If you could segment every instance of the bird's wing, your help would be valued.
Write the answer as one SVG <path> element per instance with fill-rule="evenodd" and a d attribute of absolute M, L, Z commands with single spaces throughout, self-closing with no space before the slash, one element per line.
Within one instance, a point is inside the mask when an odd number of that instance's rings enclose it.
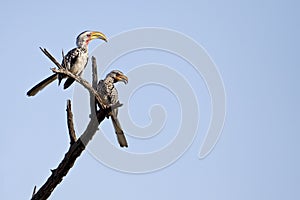
<path fill-rule="evenodd" d="M 82 48 L 78 47 L 69 51 L 65 57 L 64 57 L 62 62 L 62 66 L 76 75 L 81 75 L 83 71 L 87 64 L 88 59 L 87 54 Z M 68 88 L 75 80 L 72 78 L 68 78 L 64 85 L 64 89 Z M 59 77 L 59 84 L 64 77 L 65 76 L 61 75 Z"/>
<path fill-rule="evenodd" d="M 74 78 L 69 77 L 69 79 L 68 77 L 66 81 L 65 81 L 63 89 L 67 89 L 75 80 Z"/>
<path fill-rule="evenodd" d="M 115 104 L 119 101 L 118 98 L 118 92 L 116 88 L 114 87 L 113 87 L 109 96 L 110 98 L 110 104 Z M 115 114 L 116 118 L 118 115 L 118 108 L 115 109 L 111 111 Z"/>
<path fill-rule="evenodd" d="M 99 93 L 102 99 L 103 99 L 105 104 L 109 104 L 110 103 L 108 99 L 108 95 L 107 93 L 106 86 L 103 80 L 101 80 L 98 82 L 97 89 L 98 95 Z"/>
<path fill-rule="evenodd" d="M 76 61 L 80 55 L 80 51 L 79 48 L 75 48 L 71 50 L 64 56 L 64 57 L 62 61 L 61 66 L 68 70 L 71 70 L 72 66 L 76 63 Z M 61 74 L 59 74 L 58 77 L 58 84 L 59 86 L 63 78 L 65 78 L 65 75 Z M 68 85 L 70 86 L 73 82 L 72 83 Z M 66 88 L 66 86 L 63 87 Z"/>
<path fill-rule="evenodd" d="M 81 54 L 81 51 L 79 47 L 75 48 L 71 50 L 67 53 L 63 59 L 62 64 L 62 66 L 69 70 L 71 70 L 71 67 L 75 64 L 78 59 L 78 58 Z"/>

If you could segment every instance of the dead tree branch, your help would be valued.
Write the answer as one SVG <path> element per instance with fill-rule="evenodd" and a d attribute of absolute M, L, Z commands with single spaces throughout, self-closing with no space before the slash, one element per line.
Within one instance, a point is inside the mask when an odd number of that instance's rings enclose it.
<path fill-rule="evenodd" d="M 41 188 L 36 192 L 36 186 L 34 189 L 31 200 L 46 200 L 51 194 L 55 188 L 63 179 L 67 174 L 74 164 L 77 158 L 79 157 L 95 134 L 98 129 L 99 124 L 104 120 L 107 115 L 111 110 L 122 106 L 122 104 L 118 103 L 110 107 L 101 103 L 103 102 L 101 98 L 95 89 L 95 80 L 97 83 L 97 75 L 93 74 L 93 84 L 94 88 L 86 81 L 80 77 L 73 74 L 67 70 L 63 68 L 49 52 L 45 49 L 40 48 L 44 53 L 59 69 L 52 69 L 53 72 L 58 73 L 64 74 L 72 78 L 73 78 L 90 92 L 90 98 L 96 99 L 96 100 L 102 107 L 98 112 L 95 108 L 91 110 L 91 117 L 86 129 L 77 141 L 73 121 L 73 116 L 71 108 L 71 102 L 72 101 L 68 100 L 67 107 L 67 121 L 69 132 L 70 142 L 70 146 L 62 161 L 60 163 L 57 168 L 50 171 L 52 172 L 50 176 Z M 97 73 L 96 68 L 96 60 L 97 59 L 93 58 L 93 73 Z M 95 106 L 92 104 L 91 108 Z"/>
<path fill-rule="evenodd" d="M 86 146 L 92 138 L 98 129 L 98 125 L 104 120 L 109 111 L 110 113 L 109 109 L 105 109 L 98 112 L 97 113 L 95 118 L 93 117 L 88 124 L 86 129 L 79 139 L 74 143 L 70 146 L 68 151 L 65 155 L 63 159 L 56 169 L 52 170 L 51 169 L 52 173 L 43 186 L 33 195 L 31 200 L 43 200 L 47 199 L 58 184 L 62 181 L 64 176 L 66 176 L 69 171 L 73 166 L 76 160 L 81 154 L 84 150 Z"/>
<path fill-rule="evenodd" d="M 101 97 L 93 87 L 87 81 L 83 79 L 79 76 L 75 75 L 69 71 L 65 69 L 62 68 L 60 69 L 53 68 L 51 69 L 54 73 L 67 75 L 69 77 L 73 78 L 85 88 L 95 97 L 97 101 L 101 106 L 103 108 L 107 107 Z"/>
<path fill-rule="evenodd" d="M 74 144 L 76 141 L 77 140 L 74 128 L 73 118 L 73 114 L 71 108 L 71 102 L 69 99 L 67 102 L 67 124 L 69 132 L 70 141 L 70 145 Z"/>
<path fill-rule="evenodd" d="M 32 197 L 35 195 L 36 191 L 36 186 L 34 186 L 34 191 L 33 189 Z"/>
<path fill-rule="evenodd" d="M 59 69 L 62 68 L 63 68 L 57 60 L 44 48 L 41 48 L 40 46 L 40 50 L 54 63 Z"/>
<path fill-rule="evenodd" d="M 97 66 L 96 59 L 93 55 L 92 58 L 92 87 L 96 90 L 97 90 L 98 78 L 97 73 L 98 75 L 97 70 Z M 95 102 L 95 96 L 91 95 L 90 96 L 90 102 L 91 116 L 95 115 L 96 113 L 97 108 L 97 104 Z"/>

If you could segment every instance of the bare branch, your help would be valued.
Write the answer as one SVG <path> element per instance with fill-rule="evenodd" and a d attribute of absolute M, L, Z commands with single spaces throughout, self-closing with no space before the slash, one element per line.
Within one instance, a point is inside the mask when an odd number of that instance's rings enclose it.
<path fill-rule="evenodd" d="M 69 133 L 71 144 L 68 151 L 56 169 L 51 170 L 51 175 L 40 189 L 35 193 L 36 187 L 35 188 L 31 200 L 46 200 L 51 194 L 55 188 L 63 179 L 67 174 L 74 164 L 77 158 L 79 157 L 95 134 L 98 129 L 99 124 L 104 120 L 107 115 L 110 111 L 123 105 L 118 102 L 113 105 L 106 105 L 102 104 L 103 101 L 95 89 L 86 81 L 80 77 L 75 75 L 61 67 L 59 63 L 55 59 L 46 49 L 41 49 L 60 69 L 53 68 L 52 71 L 55 73 L 61 73 L 73 78 L 90 92 L 90 96 L 94 98 L 95 97 L 97 101 L 102 107 L 99 111 L 95 111 L 95 113 L 91 118 L 88 124 L 86 129 L 77 141 L 76 139 L 73 122 L 73 115 L 71 109 L 71 102 L 69 99 L 68 102 L 67 109 Z"/>
<path fill-rule="evenodd" d="M 93 55 L 92 58 L 92 86 L 96 91 L 97 89 L 98 78 L 97 71 L 97 66 L 96 59 Z M 91 116 L 95 115 L 97 109 L 97 105 L 95 101 L 95 97 L 94 95 L 90 95 L 90 104 Z"/>
<path fill-rule="evenodd" d="M 92 57 L 92 86 L 95 90 L 97 87 L 98 81 L 97 66 L 96 59 L 93 55 Z"/>
<path fill-rule="evenodd" d="M 63 66 L 67 67 L 66 66 L 66 61 L 63 49 L 62 50 L 62 54 L 63 62 Z M 45 50 L 46 50 L 46 49 L 45 48 Z"/>
<path fill-rule="evenodd" d="M 81 154 L 98 129 L 98 125 L 105 119 L 106 115 L 110 112 L 110 108 L 106 108 L 108 109 L 103 109 L 96 113 L 96 117 L 91 118 L 91 119 L 86 129 L 81 136 L 75 143 L 70 146 L 68 151 L 65 155 L 63 159 L 56 169 L 52 170 L 51 169 L 52 173 L 45 183 L 33 196 L 31 200 L 43 200 L 47 199 L 58 184 L 62 181 L 63 177 L 67 175 L 68 171 L 72 168 L 76 160 Z"/>
<path fill-rule="evenodd" d="M 36 191 L 36 186 L 34 186 L 33 193 L 32 192 L 32 197 L 35 195 Z"/>
<path fill-rule="evenodd" d="M 44 48 L 41 48 L 40 46 L 41 51 L 56 65 L 59 69 L 63 68 L 59 62 Z"/>
<path fill-rule="evenodd" d="M 71 108 L 71 102 L 69 99 L 67 102 L 67 110 L 66 108 L 67 114 L 67 124 L 69 132 L 70 141 L 70 145 L 74 144 L 76 141 L 77 140 L 74 128 L 73 119 L 73 114 Z"/>
<path fill-rule="evenodd" d="M 51 70 L 55 73 L 59 74 L 63 74 L 75 79 L 78 83 L 79 83 L 91 93 L 96 99 L 101 106 L 103 108 L 107 107 L 101 97 L 98 93 L 87 81 L 83 79 L 79 76 L 75 75 L 69 71 L 65 69 L 61 68 L 61 69 L 52 68 Z"/>

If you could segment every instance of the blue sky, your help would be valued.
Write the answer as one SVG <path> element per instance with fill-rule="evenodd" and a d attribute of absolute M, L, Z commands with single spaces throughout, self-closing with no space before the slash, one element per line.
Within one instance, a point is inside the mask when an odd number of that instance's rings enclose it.
<path fill-rule="evenodd" d="M 227 116 L 222 135 L 214 149 L 205 159 L 199 160 L 197 156 L 209 116 L 204 115 L 209 111 L 206 107 L 208 100 L 207 93 L 199 94 L 198 99 L 203 98 L 203 104 L 199 102 L 200 108 L 204 109 L 203 125 L 199 126 L 199 132 L 192 145 L 179 160 L 170 166 L 155 172 L 144 174 L 129 174 L 114 170 L 100 163 L 87 152 L 83 153 L 67 176 L 55 190 L 50 199 L 115 199 L 119 198 L 132 199 L 228 199 L 299 199 L 300 172 L 299 151 L 300 131 L 299 56 L 300 35 L 299 22 L 299 10 L 300 6 L 298 1 L 176 1 L 171 2 L 153 1 L 148 2 L 134 1 L 90 1 L 86 2 L 72 1 L 51 1 L 1 2 L 0 8 L 2 75 L 0 87 L 2 92 L 1 109 L 1 132 L 0 199 L 29 199 L 34 185 L 41 186 L 50 174 L 50 170 L 56 167 L 69 147 L 65 113 L 66 100 L 74 95 L 72 89 L 65 91 L 53 84 L 34 98 L 27 98 L 25 93 L 34 84 L 51 73 L 49 69 L 52 65 L 37 47 L 45 47 L 59 59 L 62 48 L 66 51 L 74 47 L 77 34 L 87 29 L 102 31 L 109 37 L 131 29 L 143 27 L 161 27 L 175 30 L 187 35 L 204 47 L 217 66 L 224 83 L 227 99 Z M 158 62 L 160 58 L 165 57 L 163 62 L 172 63 L 172 57 L 150 52 L 128 55 L 139 64 L 144 60 Z M 129 70 L 130 59 L 116 62 L 125 72 Z M 147 121 L 141 110 L 132 118 L 142 124 Z M 144 141 L 139 141 L 129 137 L 134 145 L 141 149 Z M 105 130 L 112 131 L 110 123 L 106 121 L 103 126 Z M 92 41 L 90 49 L 96 48 L 100 41 Z M 141 93 L 137 100 L 141 101 L 144 97 Z M 170 128 L 169 135 L 172 131 L 172 125 L 166 124 Z"/>

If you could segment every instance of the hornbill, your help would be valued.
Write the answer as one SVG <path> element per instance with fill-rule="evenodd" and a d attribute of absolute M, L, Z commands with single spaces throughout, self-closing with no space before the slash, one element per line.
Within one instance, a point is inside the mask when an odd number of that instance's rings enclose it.
<path fill-rule="evenodd" d="M 119 101 L 118 98 L 118 92 L 114 85 L 114 83 L 121 81 L 125 83 L 126 85 L 128 82 L 128 78 L 121 71 L 117 70 L 113 70 L 108 74 L 104 80 L 100 80 L 98 83 L 97 87 L 97 91 L 104 101 L 105 106 L 110 106 L 115 104 Z M 112 121 L 119 144 L 122 147 L 128 147 L 128 145 L 124 134 L 117 117 L 118 113 L 118 109 L 116 108 L 109 112 L 107 117 L 110 117 Z"/>
<path fill-rule="evenodd" d="M 88 60 L 88 45 L 91 40 L 96 39 L 101 39 L 107 42 L 107 38 L 106 37 L 103 33 L 96 31 L 85 31 L 78 35 L 76 42 L 77 47 L 69 51 L 64 57 L 61 66 L 67 69 L 74 74 L 80 76 L 85 68 L 87 64 Z M 59 86 L 63 78 L 66 78 L 66 76 L 62 75 L 53 74 L 36 85 L 26 93 L 29 96 L 33 96 L 37 94 L 38 92 L 57 79 L 58 79 L 58 84 Z M 68 88 L 74 81 L 74 79 L 69 77 L 68 77 L 64 84 L 64 89 Z"/>

